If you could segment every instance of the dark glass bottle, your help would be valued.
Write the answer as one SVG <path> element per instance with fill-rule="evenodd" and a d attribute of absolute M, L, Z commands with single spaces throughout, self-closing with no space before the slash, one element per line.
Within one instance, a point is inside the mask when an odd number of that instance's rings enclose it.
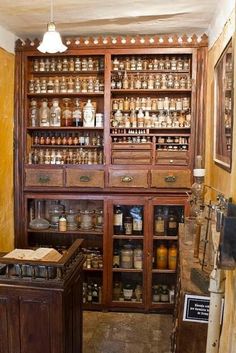
<path fill-rule="evenodd" d="M 158 208 L 155 217 L 155 222 L 154 229 L 155 235 L 160 235 L 160 236 L 164 235 L 165 229 L 165 223 L 164 216 L 162 208 Z"/>
<path fill-rule="evenodd" d="M 139 206 L 133 206 L 130 211 L 130 213 L 133 219 L 133 235 L 142 235 L 143 233 L 143 221 L 142 208 Z"/>
<path fill-rule="evenodd" d="M 173 209 L 169 209 L 168 217 L 167 222 L 167 235 L 170 236 L 177 236 L 178 234 L 178 220 L 176 215 Z"/>
<path fill-rule="evenodd" d="M 113 222 L 113 226 L 114 234 L 122 234 L 124 233 L 123 224 L 123 215 L 124 217 L 123 211 L 120 205 L 116 205 L 114 208 Z"/>

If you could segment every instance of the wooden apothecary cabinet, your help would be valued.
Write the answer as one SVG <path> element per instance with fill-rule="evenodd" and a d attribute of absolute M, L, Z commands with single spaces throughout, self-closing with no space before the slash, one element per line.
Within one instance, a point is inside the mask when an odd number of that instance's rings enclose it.
<path fill-rule="evenodd" d="M 174 285 L 177 275 L 167 270 L 160 271 L 151 263 L 159 240 L 163 240 L 169 247 L 172 240 L 177 243 L 178 238 L 155 239 L 154 229 L 155 213 L 160 206 L 165 210 L 167 218 L 170 210 L 176 212 L 179 223 L 188 210 L 186 194 L 192 183 L 192 171 L 195 155 L 204 153 L 204 101 L 207 46 L 207 39 L 204 35 L 199 42 L 194 35 L 189 42 L 184 35 L 181 44 L 175 37 L 171 43 L 165 35 L 160 42 L 157 35 L 141 41 L 139 37 L 132 40 L 127 36 L 125 44 L 121 37 L 117 37 L 116 42 L 108 36 L 106 42 L 80 39 L 69 39 L 68 50 L 64 54 L 44 55 L 37 51 L 37 41 L 16 42 L 15 139 L 15 216 L 16 246 L 59 244 L 67 246 L 78 237 L 84 238 L 84 251 L 89 260 L 84 270 L 86 289 L 93 284 L 101 291 L 99 302 L 88 301 L 84 298 L 85 308 L 118 310 L 163 311 L 174 309 L 172 303 L 152 303 L 153 285 Z M 30 229 L 29 224 L 34 214 L 34 200 L 44 200 L 45 216 L 50 221 L 50 206 L 60 203 L 68 215 L 71 210 L 78 213 L 77 224 L 63 233 L 52 227 L 42 232 Z M 131 233 L 129 241 L 125 234 L 117 235 L 112 232 L 113 212 L 120 201 L 126 217 L 136 205 L 142 214 L 143 232 L 139 238 Z M 143 265 L 141 271 L 116 269 L 112 265 L 113 253 L 116 247 L 121 248 L 128 241 L 143 248 Z M 133 300 L 113 301 L 112 293 L 114 282 L 130 281 L 133 273 Z M 79 215 L 81 211 L 92 215 L 92 227 L 83 230 L 79 225 Z M 83 121 L 86 105 L 93 107 L 94 116 L 91 124 Z M 35 118 L 42 107 L 42 100 L 47 100 L 46 121 Z M 51 108 L 55 99 L 61 108 L 61 116 L 56 121 Z M 96 253 L 101 259 L 99 267 L 90 266 L 91 257 Z M 141 301 L 135 300 L 135 287 L 141 285 L 142 295 Z M 103 223 L 97 226 L 98 214 Z"/>

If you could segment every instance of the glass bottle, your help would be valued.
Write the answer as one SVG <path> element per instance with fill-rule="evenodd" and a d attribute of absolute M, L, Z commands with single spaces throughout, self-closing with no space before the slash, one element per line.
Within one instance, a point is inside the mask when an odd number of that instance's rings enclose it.
<path fill-rule="evenodd" d="M 50 126 L 56 126 L 54 127 L 61 126 L 61 109 L 59 105 L 59 100 L 57 99 L 53 99 L 52 104 L 52 106 L 50 110 Z"/>
<path fill-rule="evenodd" d="M 47 127 L 49 126 L 50 116 L 50 109 L 49 109 L 47 100 L 45 100 L 41 102 L 41 106 L 39 110 L 39 126 L 42 127 Z"/>
<path fill-rule="evenodd" d="M 37 101 L 34 99 L 32 99 L 30 103 L 29 114 L 29 122 L 30 126 L 35 127 L 39 126 L 39 110 L 37 106 Z"/>
<path fill-rule="evenodd" d="M 81 210 L 80 213 L 80 228 L 84 230 L 89 230 L 93 228 L 93 218 L 94 212 L 90 210 Z"/>
<path fill-rule="evenodd" d="M 126 235 L 132 235 L 132 217 L 128 216 L 124 218 L 124 231 Z"/>
<path fill-rule="evenodd" d="M 121 250 L 121 268 L 128 269 L 132 269 L 133 267 L 133 258 L 134 256 L 132 246 L 129 244 L 125 244 Z"/>
<path fill-rule="evenodd" d="M 155 234 L 160 236 L 164 235 L 165 229 L 165 225 L 164 214 L 162 208 L 158 208 L 155 217 L 155 226 L 154 228 Z"/>
<path fill-rule="evenodd" d="M 124 217 L 123 211 L 120 205 L 116 205 L 114 208 L 113 223 L 113 230 L 114 234 L 122 234 L 124 233 L 123 224 L 123 215 Z"/>
<path fill-rule="evenodd" d="M 80 127 L 84 126 L 83 125 L 82 114 L 82 112 L 80 108 L 80 101 L 77 97 L 74 101 L 74 105 L 72 113 L 73 122 L 73 126 Z"/>
<path fill-rule="evenodd" d="M 60 218 L 63 212 L 63 205 L 62 205 L 57 201 L 55 202 L 54 202 L 50 205 L 49 209 L 50 223 L 50 227 L 54 229 L 58 229 L 59 222 L 59 218 Z"/>
<path fill-rule="evenodd" d="M 61 122 L 61 126 L 67 127 L 72 126 L 73 121 L 72 118 L 72 112 L 69 106 L 70 104 L 70 99 L 68 98 L 64 98 L 63 100 L 62 117 Z"/>
<path fill-rule="evenodd" d="M 175 243 L 172 243 L 168 250 L 168 269 L 171 270 L 175 271 L 177 266 L 177 248 Z"/>
<path fill-rule="evenodd" d="M 172 236 L 177 236 L 178 234 L 178 222 L 177 217 L 173 209 L 170 208 L 169 210 L 167 222 L 167 235 Z"/>
<path fill-rule="evenodd" d="M 132 215 L 133 219 L 133 234 L 136 235 L 142 235 L 143 231 L 143 217 L 141 207 L 137 206 L 135 206 L 131 208 L 130 213 Z"/>
<path fill-rule="evenodd" d="M 33 219 L 29 224 L 29 226 L 31 229 L 40 230 L 48 229 L 50 225 L 50 223 L 44 218 L 43 213 L 43 200 L 35 200 L 35 212 L 36 218 Z"/>
<path fill-rule="evenodd" d="M 168 261 L 168 250 L 165 244 L 163 243 L 162 243 L 157 247 L 156 252 L 156 265 L 157 269 L 167 269 Z"/>
<path fill-rule="evenodd" d="M 134 249 L 134 268 L 137 269 L 142 269 L 143 267 L 143 251 L 141 245 L 137 245 Z"/>

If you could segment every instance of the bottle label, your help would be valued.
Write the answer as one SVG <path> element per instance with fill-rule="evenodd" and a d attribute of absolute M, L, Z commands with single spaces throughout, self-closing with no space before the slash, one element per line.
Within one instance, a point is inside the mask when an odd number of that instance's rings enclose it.
<path fill-rule="evenodd" d="M 133 230 L 136 231 L 142 231 L 142 220 L 140 219 L 133 219 Z"/>
<path fill-rule="evenodd" d="M 172 229 L 177 228 L 177 223 L 175 222 L 169 222 L 168 225 L 169 228 Z"/>
<path fill-rule="evenodd" d="M 132 223 L 124 223 L 125 233 L 127 235 L 131 235 L 132 233 Z"/>
<path fill-rule="evenodd" d="M 121 213 L 119 214 L 114 214 L 113 223 L 114 226 L 122 226 L 123 222 L 123 214 Z"/>
<path fill-rule="evenodd" d="M 164 233 L 164 220 L 156 220 L 155 225 L 155 232 L 158 233 Z"/>

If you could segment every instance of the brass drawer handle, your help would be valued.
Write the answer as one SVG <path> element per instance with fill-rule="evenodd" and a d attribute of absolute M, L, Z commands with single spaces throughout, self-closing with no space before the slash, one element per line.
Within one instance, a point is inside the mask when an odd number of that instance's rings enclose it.
<path fill-rule="evenodd" d="M 125 183 L 129 183 L 133 181 L 133 177 L 129 176 L 125 176 L 121 177 L 121 182 Z"/>
<path fill-rule="evenodd" d="M 41 175 L 40 177 L 39 175 L 38 181 L 39 183 L 44 184 L 48 183 L 50 181 L 50 177 L 47 175 Z"/>
<path fill-rule="evenodd" d="M 171 183 L 176 181 L 176 176 L 172 176 L 174 175 L 170 176 L 166 176 L 165 179 L 166 182 Z"/>
<path fill-rule="evenodd" d="M 81 176 L 80 177 L 80 181 L 83 182 L 89 182 L 91 179 L 89 176 L 85 175 Z"/>
<path fill-rule="evenodd" d="M 170 158 L 169 163 L 173 164 L 171 163 L 174 163 L 174 161 L 175 160 L 171 159 Z"/>

